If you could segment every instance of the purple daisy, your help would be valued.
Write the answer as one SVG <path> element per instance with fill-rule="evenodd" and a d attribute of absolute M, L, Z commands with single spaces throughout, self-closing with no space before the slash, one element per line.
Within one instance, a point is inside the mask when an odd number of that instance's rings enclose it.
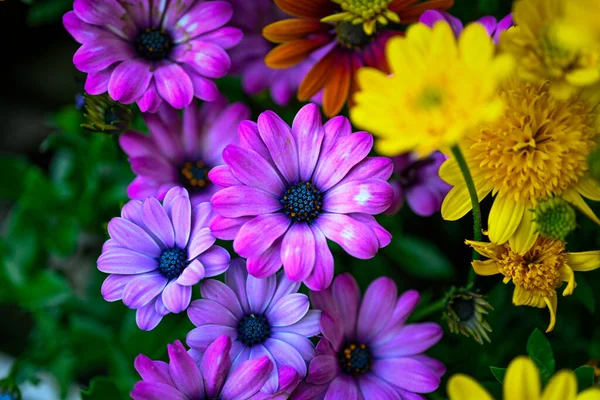
<path fill-rule="evenodd" d="M 400 156 L 392 157 L 396 179 L 391 182 L 392 187 L 394 191 L 394 198 L 391 206 L 385 213 L 389 215 L 395 215 L 401 208 L 405 199 L 410 207 L 417 215 L 424 216 L 429 216 L 439 211 L 443 200 L 451 187 L 439 177 L 438 172 L 441 164 L 448 158 L 440 152 L 436 152 L 425 158 L 420 159 L 411 153 L 404 154 Z"/>
<path fill-rule="evenodd" d="M 153 330 L 167 313 L 178 313 L 186 309 L 190 303 L 192 286 L 204 278 L 219 275 L 229 267 L 230 254 L 221 247 L 214 245 L 215 239 L 208 226 L 213 217 L 210 204 L 204 203 L 192 208 L 188 194 L 185 189 L 177 187 L 168 191 L 162 204 L 155 197 L 149 197 L 143 201 L 131 200 L 122 208 L 121 217 L 113 218 L 108 225 L 109 240 L 104 243 L 102 253 L 97 262 L 98 270 L 110 274 L 102 284 L 101 292 L 105 299 L 110 302 L 120 300 L 131 309 L 136 309 L 136 323 L 141 330 Z"/>
<path fill-rule="evenodd" d="M 237 132 L 238 123 L 250 117 L 249 107 L 241 103 L 228 104 L 226 99 L 220 96 L 218 100 L 198 106 L 193 104 L 183 109 L 182 119 L 176 110 L 166 105 L 161 107 L 156 114 L 145 113 L 143 116 L 150 132 L 150 136 L 133 131 L 126 132 L 119 139 L 122 149 L 128 154 L 132 169 L 138 175 L 128 187 L 129 198 L 142 200 L 151 195 L 162 200 L 169 189 L 176 186 L 185 187 L 189 192 L 193 206 L 210 199 L 217 189 L 208 179 L 208 171 L 213 167 L 223 163 L 222 152 L 226 145 L 239 143 Z"/>
<path fill-rule="evenodd" d="M 232 63 L 231 74 L 242 76 L 242 86 L 245 92 L 250 95 L 255 95 L 269 88 L 274 102 L 281 106 L 287 105 L 295 95 L 304 77 L 316 62 L 320 59 L 319 54 L 324 52 L 316 52 L 305 61 L 293 67 L 286 69 L 274 69 L 267 67 L 264 61 L 266 54 L 274 48 L 274 44 L 266 40 L 262 34 L 262 29 L 269 24 L 288 17 L 272 0 L 255 0 L 251 2 L 244 0 L 228 0 L 234 5 L 234 14 L 230 25 L 240 28 L 244 34 L 242 41 L 230 53 Z"/>
<path fill-rule="evenodd" d="M 222 154 L 226 164 L 210 170 L 209 177 L 216 185 L 226 188 L 218 191 L 210 200 L 217 215 L 210 227 L 219 239 L 232 240 L 235 251 L 247 260 L 248 271 L 255 277 L 262 278 L 274 275 L 282 265 L 288 278 L 294 281 L 303 281 L 312 290 L 322 290 L 329 286 L 333 277 L 333 258 L 326 239 L 336 242 L 350 255 L 362 259 L 373 258 L 378 250 L 390 243 L 391 235 L 380 226 L 372 215 L 383 212 L 390 206 L 394 191 L 386 181 L 394 169 L 391 160 L 383 157 L 367 157 L 372 147 L 373 137 L 366 132 L 352 133 L 350 122 L 341 116 L 332 119 L 323 126 L 318 106 L 310 103 L 298 112 L 291 128 L 275 113 L 268 111 L 260 115 L 257 124 L 250 121 L 243 121 L 238 128 L 241 145 L 228 145 Z"/>
<path fill-rule="evenodd" d="M 426 10 L 420 17 L 419 21 L 432 28 L 437 21 L 445 21 L 449 24 L 457 37 L 459 36 L 463 29 L 463 23 L 457 18 L 447 12 L 435 10 Z M 502 32 L 513 26 L 513 21 L 512 12 L 498 21 L 492 16 L 485 16 L 473 22 L 483 25 L 486 29 L 488 33 L 493 39 L 495 43 L 498 43 L 500 35 Z"/>
<path fill-rule="evenodd" d="M 308 338 L 319 334 L 320 311 L 309 310 L 310 303 L 307 295 L 297 293 L 300 286 L 300 282 L 292 282 L 282 273 L 263 279 L 255 278 L 247 273 L 244 260 L 235 259 L 225 275 L 225 283 L 213 279 L 204 281 L 201 287 L 202 299 L 193 301 L 188 310 L 188 316 L 196 326 L 187 336 L 186 340 L 193 358 L 199 359 L 213 340 L 221 335 L 228 335 L 233 341 L 230 353 L 234 367 L 242 362 L 266 356 L 274 362 L 274 369 L 264 387 L 265 393 L 274 393 L 281 389 L 279 379 L 280 369 L 285 366 L 291 367 L 302 377 L 306 376 L 307 364 L 314 356 L 314 346 Z"/>
<path fill-rule="evenodd" d="M 205 101 L 214 101 L 219 92 L 213 80 L 225 76 L 229 70 L 231 62 L 226 50 L 238 44 L 242 38 L 242 32 L 236 28 L 223 26 L 231 19 L 233 12 L 232 6 L 226 1 L 185 0 L 179 1 L 121 0 L 74 0 L 74 10 L 64 15 L 63 22 L 66 29 L 81 46 L 73 57 L 74 65 L 81 71 L 88 73 L 85 85 L 86 92 L 95 95 L 107 92 L 113 99 L 125 104 L 136 102 L 142 111 L 155 112 L 163 100 L 176 108 L 182 108 L 190 104 L 194 96 Z"/>
<path fill-rule="evenodd" d="M 291 397 L 295 400 L 322 399 L 343 399 L 347 400 L 368 399 L 413 400 L 426 399 L 417 393 L 428 393 L 436 390 L 445 371 L 444 365 L 422 353 L 440 340 L 443 333 L 441 327 L 434 323 L 405 324 L 420 299 L 417 291 L 407 291 L 398 298 L 396 285 L 390 278 L 382 277 L 372 282 L 362 299 L 359 288 L 351 274 L 338 275 L 328 291 L 310 292 L 313 305 L 323 311 L 320 324 L 324 338 L 316 346 L 317 355 L 310 363 L 307 377 Z"/>
<path fill-rule="evenodd" d="M 266 356 L 240 364 L 237 369 L 233 369 L 229 353 L 231 346 L 231 341 L 226 335 L 216 339 L 207 349 L 201 361 L 197 364 L 186 351 L 183 345 L 178 341 L 168 347 L 170 363 L 159 361 L 154 361 L 143 355 L 139 355 L 136 359 L 134 365 L 143 380 L 136 383 L 130 396 L 135 400 L 204 400 L 218 399 L 227 400 L 241 400 L 261 398 L 259 392 L 273 370 L 273 364 Z"/>

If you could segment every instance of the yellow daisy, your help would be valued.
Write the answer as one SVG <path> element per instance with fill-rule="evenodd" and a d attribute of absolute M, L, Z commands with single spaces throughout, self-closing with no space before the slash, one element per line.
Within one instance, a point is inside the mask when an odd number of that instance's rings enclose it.
<path fill-rule="evenodd" d="M 466 241 L 476 252 L 490 259 L 483 261 L 476 260 L 471 263 L 477 275 L 488 276 L 502 273 L 504 283 L 514 282 L 515 288 L 513 294 L 513 303 L 517 306 L 525 305 L 540 308 L 549 307 L 551 319 L 546 332 L 553 330 L 556 320 L 557 298 L 556 290 L 566 281 L 567 285 L 563 292 L 563 296 L 570 295 L 574 292 L 576 285 L 574 271 L 590 271 L 600 267 L 600 251 L 593 251 L 574 253 L 566 253 L 565 242 L 540 236 L 528 252 L 522 255 L 516 252 L 507 244 L 500 245 L 486 242 Z"/>
<path fill-rule="evenodd" d="M 354 98 L 356 104 L 349 113 L 354 123 L 373 133 L 380 139 L 376 144 L 376 151 L 386 155 L 396 155 L 413 150 L 424 156 L 439 148 L 447 148 L 455 144 L 470 129 L 485 121 L 493 121 L 502 114 L 502 103 L 497 94 L 498 82 L 512 72 L 513 60 L 509 55 L 496 56 L 494 44 L 481 24 L 470 24 L 457 39 L 447 22 L 438 22 L 432 29 L 420 23 L 410 26 L 405 37 L 394 37 L 387 43 L 386 54 L 392 75 L 370 68 L 361 68 L 357 75 L 359 89 Z"/>
<path fill-rule="evenodd" d="M 539 373 L 536 366 L 528 357 L 522 356 L 513 359 L 508 368 L 503 383 L 504 400 L 600 400 L 600 388 L 590 388 L 577 395 L 577 380 L 575 374 L 569 370 L 563 370 L 556 373 L 550 380 L 542 393 Z M 471 377 L 461 374 L 456 374 L 449 379 L 447 389 L 450 400 L 493 400 L 492 396 L 476 381 Z"/>
<path fill-rule="evenodd" d="M 535 241 L 538 235 L 533 211 L 538 203 L 554 196 L 559 196 L 579 209 L 588 217 L 600 224 L 599 220 L 583 199 L 600 200 L 600 185 L 590 175 L 587 157 L 596 148 L 596 140 L 600 132 L 600 119 L 599 115 L 600 91 L 588 90 L 568 100 L 559 100 L 550 95 L 548 82 L 536 85 L 510 78 L 500 89 L 500 95 L 506 105 L 503 118 L 494 122 L 482 124 L 463 138 L 460 146 L 471 172 L 480 202 L 490 193 L 495 197 L 488 219 L 488 229 L 490 241 L 501 244 L 509 240 L 512 249 L 523 255 Z M 442 179 L 454 186 L 443 201 L 441 210 L 443 218 L 447 220 L 459 219 L 472 209 L 471 202 L 465 182 L 455 159 L 450 157 L 441 167 L 439 173 Z"/>
<path fill-rule="evenodd" d="M 552 94 L 563 99 L 572 95 L 577 88 L 590 85 L 600 80 L 600 41 L 590 41 L 588 25 L 599 25 L 598 16 L 590 7 L 598 8 L 598 0 L 520 0 L 514 3 L 514 21 L 516 26 L 502 33 L 500 37 L 500 49 L 513 55 L 519 60 L 517 71 L 520 77 L 533 82 L 550 80 Z M 585 24 L 586 20 L 590 20 L 590 24 Z"/>

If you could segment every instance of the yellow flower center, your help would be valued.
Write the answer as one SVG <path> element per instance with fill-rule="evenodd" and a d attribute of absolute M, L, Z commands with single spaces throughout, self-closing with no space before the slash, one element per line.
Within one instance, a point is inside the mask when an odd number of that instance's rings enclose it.
<path fill-rule="evenodd" d="M 331 22 L 346 21 L 356 25 L 362 24 L 366 34 L 371 35 L 375 30 L 378 22 L 382 25 L 386 25 L 390 22 L 400 23 L 400 18 L 396 13 L 387 9 L 388 5 L 394 0 L 331 0 L 341 6 L 342 12 L 332 15 L 322 19 L 323 22 Z"/>
<path fill-rule="evenodd" d="M 555 294 L 556 289 L 561 286 L 560 271 L 565 265 L 566 261 L 564 242 L 558 240 L 540 237 L 531 249 L 524 255 L 520 255 L 512 250 L 508 244 L 503 245 L 504 250 L 499 256 L 497 261 L 499 272 L 503 274 L 506 278 L 510 278 L 515 285 L 540 296 L 551 297 Z"/>
<path fill-rule="evenodd" d="M 506 105 L 504 116 L 495 122 L 481 125 L 479 129 L 467 139 L 467 157 L 475 175 L 489 183 L 495 192 L 513 197 L 515 201 L 536 201 L 560 194 L 573 185 L 577 183 L 588 169 L 587 157 L 595 148 L 594 138 L 598 133 L 595 127 L 598 112 L 582 98 L 575 98 L 568 101 L 560 101 L 552 97 L 548 90 L 549 84 L 532 84 L 512 80 L 501 88 L 500 94 Z"/>

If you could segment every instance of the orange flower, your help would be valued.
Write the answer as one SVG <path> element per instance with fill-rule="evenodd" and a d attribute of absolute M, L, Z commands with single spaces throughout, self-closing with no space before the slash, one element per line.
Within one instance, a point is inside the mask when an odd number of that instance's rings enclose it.
<path fill-rule="evenodd" d="M 291 67 L 306 59 L 309 55 L 318 50 L 322 52 L 320 61 L 316 63 L 303 80 L 298 91 L 298 100 L 306 101 L 323 90 L 323 109 L 328 118 L 339 113 L 348 99 L 358 89 L 355 77 L 357 70 L 364 66 L 378 69 L 389 73 L 387 62 L 385 58 L 385 46 L 389 38 L 402 33 L 390 29 L 386 19 L 380 18 L 386 24 L 367 22 L 355 24 L 346 16 L 352 11 L 351 7 L 342 8 L 339 2 L 331 0 L 274 0 L 279 8 L 296 18 L 279 21 L 265 27 L 263 34 L 268 40 L 278 44 L 265 58 L 266 65 L 275 69 L 283 69 Z M 387 6 L 387 10 L 380 10 L 381 4 L 372 15 L 397 15 L 401 24 L 405 24 L 417 21 L 420 15 L 428 9 L 436 9 L 445 10 L 452 6 L 454 0 L 430 0 L 422 2 L 418 0 L 392 0 Z M 337 14 L 344 14 L 344 18 L 331 17 Z"/>

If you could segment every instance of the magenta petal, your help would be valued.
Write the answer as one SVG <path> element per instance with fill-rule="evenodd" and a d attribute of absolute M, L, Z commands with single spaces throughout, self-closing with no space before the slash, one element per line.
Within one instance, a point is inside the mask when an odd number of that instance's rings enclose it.
<path fill-rule="evenodd" d="M 492 16 L 485 16 L 474 22 L 483 25 L 487 32 L 490 36 L 493 34 L 496 29 L 497 25 L 497 19 Z"/>
<path fill-rule="evenodd" d="M 245 314 L 250 312 L 246 290 L 246 280 L 248 275 L 246 268 L 245 262 L 243 259 L 237 258 L 232 260 L 230 268 L 227 271 L 225 275 L 225 283 L 232 289 L 240 303 L 240 304 Z"/>
<path fill-rule="evenodd" d="M 230 256 L 229 252 L 225 249 L 219 246 L 214 245 L 210 248 L 198 256 L 198 261 L 200 261 L 204 267 L 206 277 L 211 277 L 219 275 L 227 270 L 230 264 Z"/>
<path fill-rule="evenodd" d="M 257 278 L 266 278 L 276 273 L 282 267 L 281 255 L 281 245 L 282 239 L 278 238 L 265 252 L 256 256 L 249 256 L 247 262 L 247 267 L 249 274 Z"/>
<path fill-rule="evenodd" d="M 377 376 L 393 385 L 415 393 L 429 393 L 434 391 L 439 387 L 440 379 L 433 371 L 419 362 L 409 358 L 396 358 L 394 359 L 389 359 L 375 360 L 373 364 L 373 373 Z M 403 371 L 403 374 L 398 374 L 398 371 Z"/>
<path fill-rule="evenodd" d="M 211 200 L 211 203 L 215 212 L 224 217 L 233 218 L 271 213 L 280 210 L 282 207 L 277 197 L 256 188 L 244 186 L 235 186 L 218 191 Z"/>
<path fill-rule="evenodd" d="M 226 165 L 220 165 L 210 170 L 208 176 L 210 181 L 214 184 L 223 188 L 234 186 L 242 185 L 239 179 L 235 177 L 230 167 Z"/>
<path fill-rule="evenodd" d="M 343 337 L 343 328 L 342 324 L 324 311 L 321 316 L 320 325 L 320 329 L 323 335 L 331 344 L 334 349 L 338 350 L 341 348 Z"/>
<path fill-rule="evenodd" d="M 339 315 L 345 316 L 344 317 L 342 322 L 344 335 L 347 337 L 354 337 L 356 334 L 356 324 L 359 311 L 359 307 L 361 302 L 361 295 L 360 290 L 354 278 L 348 274 L 342 274 L 337 277 L 333 283 L 331 290 L 333 298 L 338 308 Z"/>
<path fill-rule="evenodd" d="M 215 216 L 215 215 L 209 202 L 204 202 L 193 207 L 192 213 L 192 217 L 190 237 L 195 236 L 200 230 L 204 228 L 209 227 Z"/>
<path fill-rule="evenodd" d="M 275 165 L 273 162 L 268 149 L 260 136 L 258 126 L 257 124 L 251 121 L 242 121 L 238 126 L 238 134 L 241 147 L 253 150 L 259 154 L 266 160 L 273 165 Z"/>
<path fill-rule="evenodd" d="M 231 338 L 236 339 L 238 334 L 236 329 L 228 326 L 218 325 L 210 324 L 212 325 L 203 325 L 192 330 L 187 334 L 186 343 L 195 350 L 202 351 L 206 350 L 213 341 L 222 335 L 226 335 Z"/>
<path fill-rule="evenodd" d="M 167 2 L 167 6 L 163 12 L 162 21 L 162 27 L 169 28 L 176 24 L 190 9 L 196 2 L 196 0 L 179 0 L 175 2 Z"/>
<path fill-rule="evenodd" d="M 309 276 L 303 281 L 309 289 L 315 291 L 325 290 L 332 282 L 334 270 L 334 263 L 333 256 L 328 246 L 327 241 L 325 236 L 317 226 L 310 226 L 315 239 L 315 265 L 313 270 Z"/>
<path fill-rule="evenodd" d="M 116 67 L 111 66 L 107 68 L 97 72 L 90 72 L 86 78 L 84 89 L 88 94 L 95 95 L 99 95 L 107 92 L 111 76 Z"/>
<path fill-rule="evenodd" d="M 316 250 L 315 239 L 311 229 L 306 223 L 294 223 L 283 238 L 281 252 L 281 257 L 285 272 L 289 279 L 293 281 L 302 281 L 310 275 L 315 265 L 315 256 Z"/>
<path fill-rule="evenodd" d="M 157 199 L 153 197 L 145 199 L 142 205 L 142 218 L 146 227 L 169 249 L 174 247 L 175 243 L 175 235 L 172 223 L 163 207 Z"/>
<path fill-rule="evenodd" d="M 214 120 L 211 126 L 206 133 L 203 142 L 206 147 L 204 153 L 204 157 L 209 164 L 215 165 L 224 163 L 222 156 L 223 151 L 228 144 L 238 144 L 238 138 L 236 134 L 239 123 L 244 120 L 250 117 L 250 108 L 245 104 L 238 102 L 226 106 L 220 107 L 218 115 Z M 216 105 L 219 103 L 213 103 Z"/>
<path fill-rule="evenodd" d="M 205 275 L 205 271 L 204 267 L 201 262 L 197 260 L 193 260 L 184 270 L 181 274 L 176 281 L 179 285 L 186 286 L 192 286 L 198 283 L 203 279 Z"/>
<path fill-rule="evenodd" d="M 85 22 L 78 17 L 74 11 L 70 11 L 63 15 L 63 24 L 65 28 L 77 42 L 82 44 L 88 42 L 101 38 L 110 38 L 114 39 L 114 34 Z"/>
<path fill-rule="evenodd" d="M 142 307 L 137 309 L 136 314 L 136 323 L 138 327 L 142 330 L 147 331 L 151 331 L 159 324 L 164 315 L 155 311 L 155 302 L 153 301 Z"/>
<path fill-rule="evenodd" d="M 263 279 L 256 278 L 250 275 L 246 280 L 246 291 L 248 298 L 249 309 L 254 313 L 261 314 L 265 311 L 271 300 L 276 288 L 276 284 L 277 278 L 273 276 Z"/>
<path fill-rule="evenodd" d="M 308 370 L 308 374 L 306 378 L 306 382 L 319 385 L 325 384 L 331 382 L 334 378 L 340 374 L 340 370 L 339 361 L 335 357 L 324 355 L 319 355 L 311 360 Z"/>
<path fill-rule="evenodd" d="M 324 398 L 324 400 L 336 400 L 340 399 L 349 400 L 359 400 L 359 391 L 357 383 L 352 377 L 344 375 L 340 375 L 334 379 L 330 385 Z"/>
<path fill-rule="evenodd" d="M 186 64 L 182 64 L 182 68 L 183 68 L 190 78 L 193 86 L 194 96 L 201 100 L 209 102 L 215 101 L 218 97 L 220 93 L 218 88 L 216 84 L 212 80 L 205 77 L 198 73 L 196 69 L 190 65 Z"/>
<path fill-rule="evenodd" d="M 385 344 L 378 346 L 373 346 L 373 353 L 376 358 L 396 358 L 421 354 L 437 343 L 442 338 L 443 332 L 440 326 L 434 323 L 419 323 L 405 326 L 398 334 Z"/>
<path fill-rule="evenodd" d="M 130 157 L 135 157 L 152 155 L 157 153 L 158 149 L 150 137 L 141 133 L 134 131 L 128 131 L 119 136 L 119 144 L 123 151 Z"/>
<path fill-rule="evenodd" d="M 108 86 L 109 95 L 115 100 L 119 101 L 125 104 L 130 104 L 141 98 L 148 87 L 152 78 L 152 65 L 147 61 L 140 58 L 130 59 L 124 61 L 117 66 L 111 76 Z"/>
<path fill-rule="evenodd" d="M 156 86 L 154 81 L 151 81 L 148 86 L 145 92 L 137 101 L 140 111 L 145 112 L 153 113 L 157 112 L 159 108 L 162 103 L 162 99 L 158 93 Z"/>
<path fill-rule="evenodd" d="M 359 213 L 374 214 L 378 214 L 383 212 L 388 209 L 391 204 L 393 197 L 393 191 L 390 185 L 386 181 L 379 179 L 366 179 L 368 180 L 353 181 L 340 185 L 338 185 L 326 193 L 323 202 L 323 210 L 329 212 L 346 214 L 355 212 Z"/>
<path fill-rule="evenodd" d="M 222 48 L 214 44 L 199 39 L 177 46 L 170 55 L 178 62 L 189 65 L 195 69 L 199 74 L 206 77 L 215 79 L 224 77 L 230 69 L 231 63 L 229 56 Z"/>
<path fill-rule="evenodd" d="M 233 371 L 225 383 L 220 396 L 225 400 L 247 399 L 251 396 L 257 393 L 266 382 L 274 367 L 272 362 L 266 355 L 256 360 L 251 360 L 243 362 L 238 368 Z"/>
<path fill-rule="evenodd" d="M 124 39 L 134 39 L 137 31 L 134 21 L 130 18 L 129 14 L 117 0 L 75 0 L 73 5 L 74 11 L 80 19 L 90 24 L 105 27 L 112 32 Z"/>
<path fill-rule="evenodd" d="M 325 123 L 324 126 L 325 135 L 322 146 L 321 150 L 321 154 L 327 153 L 331 148 L 339 139 L 352 133 L 352 127 L 349 120 L 343 116 L 336 116 Z"/>
<path fill-rule="evenodd" d="M 221 304 L 233 315 L 238 319 L 242 318 L 244 313 L 238 299 L 232 289 L 224 283 L 214 279 L 208 279 L 202 285 L 200 291 L 203 298 L 208 300 L 212 300 Z"/>
<path fill-rule="evenodd" d="M 138 381 L 135 385 L 131 394 L 132 400 L 161 400 L 165 399 L 174 400 L 187 400 L 189 399 L 174 387 L 161 383 Z"/>
<path fill-rule="evenodd" d="M 117 248 L 115 249 L 111 249 L 101 254 L 97 261 L 97 267 L 101 272 L 125 275 L 133 275 L 152 271 L 158 269 L 158 263 L 156 259 L 151 258 L 132 250 L 121 248 Z"/>
<path fill-rule="evenodd" d="M 321 315 L 321 311 L 317 310 L 309 310 L 303 318 L 297 322 L 291 325 L 283 327 L 273 328 L 273 332 L 288 332 L 306 337 L 310 337 L 315 336 L 321 333 L 319 327 Z"/>
<path fill-rule="evenodd" d="M 198 367 L 186 351 L 181 342 L 177 341 L 172 345 L 167 346 L 170 360 L 169 367 L 170 374 L 177 388 L 190 399 L 199 399 L 204 397 L 204 388 L 202 375 Z"/>
<path fill-rule="evenodd" d="M 353 213 L 348 215 L 355 220 L 362 223 L 372 229 L 376 236 L 380 247 L 381 248 L 385 247 L 391 243 L 392 237 L 391 233 L 381 226 L 372 215 L 361 213 Z"/>
<path fill-rule="evenodd" d="M 225 240 L 234 240 L 241 227 L 247 222 L 253 219 L 255 217 L 229 218 L 225 218 L 220 216 L 216 216 L 212 222 L 210 228 L 213 233 L 218 239 Z"/>
<path fill-rule="evenodd" d="M 144 381 L 151 382 L 156 382 L 174 386 L 174 384 L 169 373 L 168 364 L 162 361 L 154 361 L 142 354 L 139 354 L 134 361 L 134 366 L 136 370 L 140 375 Z"/>
<path fill-rule="evenodd" d="M 385 277 L 381 277 L 372 282 L 365 293 L 359 312 L 357 324 L 357 338 L 363 343 L 368 343 L 372 338 L 377 336 L 382 329 L 385 328 L 392 315 L 397 299 L 397 287 L 392 279 Z"/>
<path fill-rule="evenodd" d="M 293 293 L 288 295 L 287 295 L 278 300 L 266 314 L 269 321 L 270 325 L 275 327 L 282 326 L 288 326 L 297 322 L 306 315 L 310 306 L 308 298 L 306 295 L 299 293 Z"/>
<path fill-rule="evenodd" d="M 163 202 L 163 206 L 168 215 L 171 220 L 173 220 L 173 208 L 174 204 L 173 201 L 181 197 L 181 198 L 186 199 L 189 203 L 189 195 L 188 191 L 184 188 L 179 186 L 177 186 L 168 190 L 164 197 L 162 201 Z M 188 220 L 191 219 L 191 209 L 189 217 L 188 215 Z"/>
<path fill-rule="evenodd" d="M 196 2 L 194 6 L 178 21 L 172 33 L 174 40 L 178 43 L 187 41 L 200 35 L 220 27 L 227 23 L 231 18 L 233 14 L 233 8 L 227 1 L 212 1 L 210 2 Z"/>
<path fill-rule="evenodd" d="M 415 290 L 408 290 L 400 295 L 389 323 L 388 327 L 392 329 L 397 326 L 402 325 L 407 321 L 410 315 L 416 308 L 420 300 L 420 294 Z"/>
<path fill-rule="evenodd" d="M 223 158 L 237 179 L 239 179 L 243 184 L 263 190 L 276 196 L 281 196 L 286 189 L 278 174 L 268 162 L 253 150 L 245 149 L 235 145 L 228 145 L 223 152 Z"/>
<path fill-rule="evenodd" d="M 284 214 L 278 212 L 273 214 L 268 214 L 260 215 L 256 217 L 242 226 L 234 240 L 234 250 L 242 257 L 258 256 L 266 251 L 272 246 L 273 242 L 283 235 L 287 230 L 292 220 Z"/>
<path fill-rule="evenodd" d="M 323 213 L 316 221 L 316 224 L 325 235 L 329 239 L 339 244 L 346 252 L 355 257 L 361 259 L 368 259 L 374 257 L 379 247 L 378 241 L 373 230 L 364 224 L 355 220 L 347 215 Z"/>
<path fill-rule="evenodd" d="M 161 183 L 161 185 L 165 182 L 177 182 L 177 172 L 174 167 L 161 156 L 141 156 L 139 157 L 134 157 L 130 158 L 131 169 L 139 176 L 143 176 L 157 181 Z"/>
<path fill-rule="evenodd" d="M 270 338 L 264 344 L 264 345 L 277 361 L 277 365 L 287 365 L 293 367 L 297 372 L 303 376 L 306 376 L 307 369 L 306 362 L 297 349 L 290 344 L 281 340 Z"/>
<path fill-rule="evenodd" d="M 159 185 L 156 181 L 144 177 L 138 176 L 131 182 L 127 189 L 127 194 L 129 198 L 134 199 L 142 200 L 148 197 L 155 196 L 157 195 L 159 189 Z"/>
<path fill-rule="evenodd" d="M 167 282 L 167 278 L 158 271 L 139 275 L 131 279 L 124 288 L 123 297 L 123 303 L 130 308 L 136 309 L 146 305 L 161 293 Z"/>
<path fill-rule="evenodd" d="M 136 54 L 132 46 L 119 39 L 106 39 L 100 38 L 82 45 L 76 52 L 73 57 L 73 62 L 78 70 L 85 72 L 99 72 L 117 62 L 134 58 Z"/>
<path fill-rule="evenodd" d="M 420 355 L 411 356 L 410 358 L 417 361 L 426 366 L 436 374 L 436 375 L 441 377 L 445 374 L 446 370 L 445 366 L 439 361 L 428 356 L 422 354 Z"/>
<path fill-rule="evenodd" d="M 188 106 L 192 101 L 194 94 L 194 89 L 189 75 L 184 71 L 182 67 L 177 64 L 170 63 L 166 63 L 156 69 L 154 76 L 158 92 L 163 99 L 173 107 L 179 109 Z"/>
<path fill-rule="evenodd" d="M 112 239 L 116 240 L 119 245 L 146 255 L 157 258 L 162 254 L 162 250 L 150 235 L 143 229 L 137 225 L 129 221 L 122 218 L 113 218 L 108 225 L 108 232 Z"/>
<path fill-rule="evenodd" d="M 269 150 L 270 155 L 278 169 L 289 184 L 298 182 L 299 177 L 298 152 L 296 144 L 290 128 L 278 115 L 271 111 L 266 111 L 259 116 L 258 121 L 259 134 Z"/>
<path fill-rule="evenodd" d="M 216 45 L 226 50 L 238 45 L 243 38 L 243 33 L 240 29 L 232 27 L 226 26 L 228 27 L 223 27 L 202 36 L 202 41 L 208 42 Z"/>
<path fill-rule="evenodd" d="M 128 282 L 132 279 L 132 275 L 126 275 L 110 274 L 104 281 L 101 288 L 101 293 L 106 301 L 113 302 L 122 299 L 124 289 Z"/>
<path fill-rule="evenodd" d="M 398 394 L 396 389 L 381 379 L 371 374 L 366 374 L 359 377 L 358 381 L 360 390 L 364 398 L 367 399 L 374 398 L 384 400 L 415 400 L 418 398 L 407 397 Z M 417 397 L 421 400 L 425 400 L 423 397 Z"/>
<path fill-rule="evenodd" d="M 204 380 L 204 385 L 207 399 L 219 398 L 220 391 L 226 378 L 231 365 L 231 360 L 229 354 L 232 343 L 229 337 L 224 335 L 217 338 L 206 350 L 201 362 L 200 367 Z"/>
<path fill-rule="evenodd" d="M 162 294 L 162 299 L 166 308 L 173 313 L 178 313 L 186 309 L 190 303 L 191 297 L 191 286 L 184 286 L 180 285 L 175 281 L 171 281 L 164 290 Z"/>
<path fill-rule="evenodd" d="M 364 180 L 369 179 L 377 179 L 388 180 L 391 176 L 394 170 L 394 166 L 392 160 L 386 157 L 367 157 L 352 168 L 344 178 L 340 181 L 339 185 L 347 182 Z"/>
<path fill-rule="evenodd" d="M 322 124 L 321 114 L 318 106 L 314 104 L 308 104 L 299 110 L 293 121 L 292 128 L 292 133 L 295 139 L 298 150 L 300 179 L 307 182 L 311 177 L 319 157 L 320 149 L 325 134 Z"/>

